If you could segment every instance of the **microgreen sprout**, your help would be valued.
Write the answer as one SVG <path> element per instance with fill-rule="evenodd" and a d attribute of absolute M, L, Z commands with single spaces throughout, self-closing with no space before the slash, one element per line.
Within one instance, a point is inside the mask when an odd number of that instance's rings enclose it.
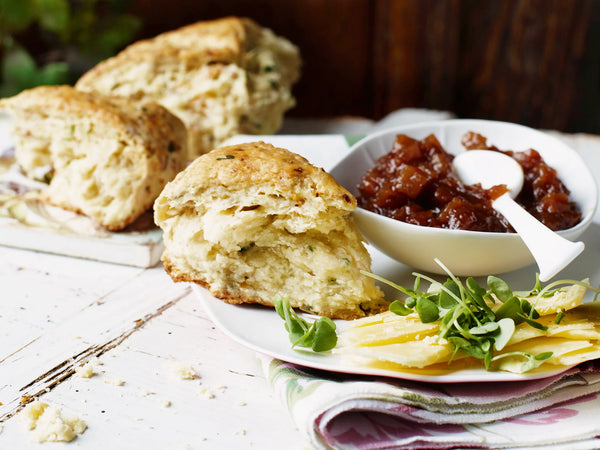
<path fill-rule="evenodd" d="M 539 330 L 548 330 L 546 326 L 536 320 L 541 316 L 534 308 L 539 299 L 551 296 L 566 285 L 578 285 L 594 292 L 593 302 L 600 296 L 600 286 L 596 288 L 585 282 L 574 280 L 561 280 L 542 286 L 537 275 L 534 287 L 530 291 L 513 292 L 505 281 L 495 276 L 488 276 L 486 280 L 487 289 L 479 284 L 474 278 L 469 277 L 463 282 L 436 258 L 436 261 L 449 277 L 443 284 L 429 276 L 414 272 L 415 280 L 412 288 L 401 286 L 375 274 L 360 271 L 365 275 L 390 286 L 406 296 L 405 300 L 396 300 L 390 303 L 389 311 L 402 317 L 416 312 L 422 323 L 440 322 L 438 336 L 453 345 L 454 351 L 449 364 L 460 350 L 472 357 L 483 360 L 486 370 L 492 370 L 492 363 L 502 364 L 506 358 L 512 358 L 511 362 L 522 360 L 520 371 L 525 372 L 536 368 L 554 355 L 551 351 L 535 355 L 525 352 L 509 352 L 495 355 L 494 352 L 502 351 L 513 336 L 517 325 L 524 323 Z M 329 351 L 337 345 L 336 325 L 330 318 L 322 317 L 310 322 L 298 316 L 286 298 L 277 296 L 274 301 L 276 311 L 285 322 L 285 327 L 293 347 L 309 348 L 316 352 Z M 563 319 L 564 313 L 559 310 L 555 319 L 556 325 Z M 420 289 L 422 279 L 430 283 L 427 290 Z"/>
<path fill-rule="evenodd" d="M 330 350 L 335 347 L 337 343 L 336 326 L 334 322 L 328 317 L 321 317 L 311 323 L 298 316 L 291 306 L 288 299 L 283 297 L 277 296 L 274 301 L 274 305 L 277 313 L 285 322 L 285 328 L 288 333 L 292 348 L 296 347 L 309 348 L 316 352 L 321 352 Z"/>
<path fill-rule="evenodd" d="M 534 288 L 526 292 L 513 292 L 505 281 L 495 276 L 488 276 L 486 281 L 488 289 L 481 286 L 473 277 L 468 277 L 464 283 L 450 272 L 440 261 L 435 260 L 449 277 L 446 282 L 441 283 L 430 277 L 419 273 L 413 273 L 415 280 L 414 289 L 406 288 L 367 272 L 363 273 L 398 290 L 408 297 L 404 300 L 396 300 L 390 304 L 389 309 L 393 313 L 404 316 L 416 312 L 423 323 L 440 321 L 439 337 L 444 339 L 454 346 L 454 352 L 451 361 L 459 350 L 471 356 L 483 360 L 486 370 L 491 370 L 492 363 L 508 356 L 516 356 L 523 359 L 522 371 L 530 370 L 538 366 L 552 356 L 551 352 L 533 356 L 524 352 L 516 352 L 495 356 L 493 351 L 502 351 L 514 333 L 516 326 L 524 322 L 537 329 L 546 330 L 546 326 L 537 321 L 540 316 L 534 307 L 538 299 L 552 295 L 562 286 L 568 284 L 582 286 L 595 292 L 594 301 L 600 293 L 600 288 L 595 288 L 584 282 L 573 280 L 560 280 L 543 287 L 537 275 Z M 429 281 L 430 285 L 426 292 L 419 290 L 421 280 Z M 559 312 L 556 319 L 557 323 L 563 318 Z M 499 307 L 491 309 L 498 301 Z"/>

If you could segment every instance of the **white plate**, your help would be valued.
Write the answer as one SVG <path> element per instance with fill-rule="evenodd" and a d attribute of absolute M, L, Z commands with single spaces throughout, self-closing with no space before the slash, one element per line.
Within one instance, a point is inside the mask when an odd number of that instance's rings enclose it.
<path fill-rule="evenodd" d="M 194 284 L 193 289 L 198 295 L 205 309 L 218 328 L 235 341 L 250 349 L 268 356 L 305 367 L 333 372 L 370 376 L 380 376 L 425 382 L 446 383 L 471 382 L 498 382 L 530 380 L 558 375 L 569 367 L 551 368 L 540 372 L 521 374 L 514 374 L 506 372 L 488 372 L 483 369 L 469 369 L 453 371 L 440 375 L 433 375 L 417 371 L 400 371 L 379 369 L 354 363 L 341 355 L 329 352 L 319 353 L 292 349 L 282 320 L 272 309 L 248 305 L 241 306 L 228 304 L 213 297 L 206 289 Z M 344 322 L 337 320 L 336 323 L 339 329 L 344 326 Z M 302 316 L 311 320 L 307 314 Z"/>
<path fill-rule="evenodd" d="M 432 375 L 417 371 L 392 371 L 357 365 L 337 354 L 325 353 L 321 354 L 292 349 L 282 320 L 272 309 L 254 306 L 240 306 L 227 304 L 215 298 L 205 289 L 194 285 L 194 289 L 211 318 L 220 329 L 234 340 L 247 347 L 260 353 L 292 363 L 311 368 L 350 374 L 384 376 L 420 381 L 442 383 L 519 381 L 547 377 L 559 374 L 567 368 L 562 367 L 558 369 L 550 367 L 536 373 L 516 374 L 504 372 L 488 372 L 483 369 L 460 370 L 441 375 Z M 596 284 L 600 282 L 600 219 L 597 213 L 594 222 L 580 238 L 587 244 L 584 253 L 558 276 L 557 279 L 581 279 L 590 278 L 591 282 Z M 304 136 L 300 146 L 297 137 L 273 136 L 274 145 L 290 148 L 306 157 L 315 164 L 330 168 L 332 153 L 339 157 L 343 156 L 343 140 L 333 141 L 339 144 L 332 148 L 331 138 L 315 137 L 311 140 Z M 403 285 L 412 286 L 414 279 L 411 268 L 387 257 L 372 247 L 368 247 L 373 259 L 372 272 Z M 533 287 L 535 280 L 535 266 L 501 275 L 514 290 L 526 290 Z M 593 151 L 585 147 L 581 153 L 594 174 L 600 174 L 600 141 Z M 394 293 L 383 286 L 387 300 L 393 300 Z M 337 327 L 344 328 L 345 322 L 336 320 Z M 327 162 L 323 161 L 323 153 L 328 155 Z M 261 136 L 262 140 L 269 141 L 269 137 Z"/>

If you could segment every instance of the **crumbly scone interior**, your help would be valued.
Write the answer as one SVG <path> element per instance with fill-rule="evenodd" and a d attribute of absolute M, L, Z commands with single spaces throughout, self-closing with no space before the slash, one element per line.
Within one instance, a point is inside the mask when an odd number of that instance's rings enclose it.
<path fill-rule="evenodd" d="M 244 104 L 248 104 L 248 93 L 246 89 L 246 74 L 241 68 L 235 65 L 219 64 L 205 65 L 192 70 L 179 66 L 152 65 L 149 60 L 136 65 L 122 65 L 116 68 L 112 78 L 120 81 L 116 83 L 107 77 L 99 79 L 95 89 L 114 95 L 129 96 L 153 100 L 161 104 L 175 114 L 186 124 L 189 134 L 189 148 L 211 149 L 215 142 L 219 142 L 234 134 L 244 110 Z"/>
<path fill-rule="evenodd" d="M 195 66 L 162 56 L 160 60 L 143 59 L 135 63 L 114 65 L 110 70 L 110 75 L 93 78 L 93 85 L 84 84 L 80 88 L 87 90 L 92 89 L 113 95 L 149 99 L 161 104 L 181 119 L 188 129 L 188 147 L 191 158 L 212 149 L 225 140 L 237 133 L 272 134 L 280 127 L 284 112 L 295 104 L 290 90 L 298 75 L 298 54 L 294 45 L 265 29 L 261 31 L 255 47 L 248 51 L 240 63 L 215 62 Z M 146 46 L 151 54 L 152 43 L 137 46 L 136 51 L 143 52 Z M 173 44 L 185 47 L 186 42 L 177 42 Z M 218 49 L 218 40 L 214 44 Z"/>
<path fill-rule="evenodd" d="M 44 113 L 29 110 L 17 113 L 13 134 L 18 150 L 16 154 L 17 161 L 29 177 L 51 181 L 43 196 L 53 204 L 83 213 L 102 223 L 107 216 L 116 223 L 133 214 L 140 214 L 151 206 L 151 200 L 141 203 L 136 193 L 143 189 L 156 190 L 162 188 L 146 184 L 149 166 L 139 161 L 141 155 L 133 140 L 116 132 L 114 128 L 89 118 L 61 118 L 58 112 L 48 118 Z"/>
<path fill-rule="evenodd" d="M 361 236 L 345 210 L 330 207 L 319 197 L 299 205 L 293 199 L 270 193 L 257 186 L 232 195 L 231 189 L 216 185 L 203 192 L 199 202 L 191 192 L 179 198 L 159 198 L 163 203 L 156 208 L 163 228 L 166 250 L 164 258 L 175 270 L 202 281 L 216 295 L 233 302 L 239 296 L 243 301 L 271 304 L 276 295 L 288 296 L 292 306 L 308 311 L 340 318 L 359 317 L 381 305 L 382 293 L 370 279 L 360 274 L 360 270 L 370 270 L 370 258 L 362 243 Z"/>

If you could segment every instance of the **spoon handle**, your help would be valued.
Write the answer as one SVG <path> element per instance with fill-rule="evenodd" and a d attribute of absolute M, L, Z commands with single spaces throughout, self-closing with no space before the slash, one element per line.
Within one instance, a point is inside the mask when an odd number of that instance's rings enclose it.
<path fill-rule="evenodd" d="M 538 265 L 540 281 L 548 281 L 572 261 L 583 251 L 585 246 L 583 242 L 572 242 L 555 233 L 537 220 L 507 194 L 503 194 L 492 203 L 493 208 L 504 216 L 522 239 L 530 251 Z"/>

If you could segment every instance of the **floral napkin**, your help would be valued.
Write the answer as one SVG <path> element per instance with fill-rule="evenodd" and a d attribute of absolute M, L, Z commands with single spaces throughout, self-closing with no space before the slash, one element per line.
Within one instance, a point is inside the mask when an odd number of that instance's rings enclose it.
<path fill-rule="evenodd" d="M 510 382 L 470 383 L 427 383 L 387 378 L 344 375 L 303 368 L 277 360 L 260 356 L 264 371 L 275 392 L 287 407 L 297 426 L 316 449 L 372 449 L 523 448 L 540 447 L 562 449 L 600 449 L 600 361 L 592 361 L 555 376 L 538 380 Z"/>

